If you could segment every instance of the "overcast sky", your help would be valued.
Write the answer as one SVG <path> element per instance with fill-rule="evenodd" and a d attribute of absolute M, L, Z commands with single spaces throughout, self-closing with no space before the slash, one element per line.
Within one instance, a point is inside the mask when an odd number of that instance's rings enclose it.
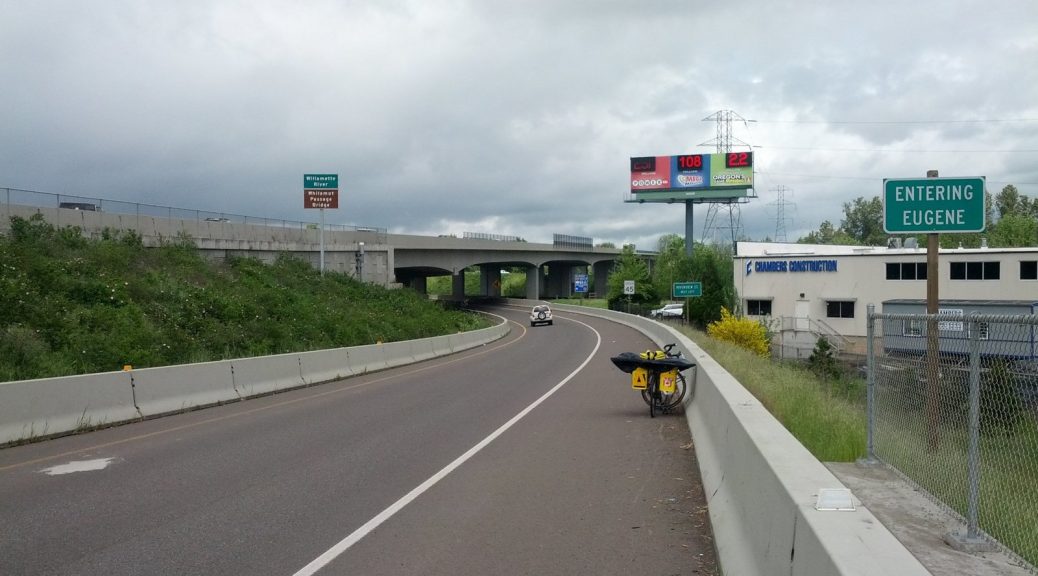
<path fill-rule="evenodd" d="M 368 0 L 286 1 L 0 0 L 0 187 L 315 222 L 319 212 L 302 208 L 303 173 L 338 173 L 341 206 L 324 214 L 328 223 L 383 227 L 394 233 L 429 234 L 495 233 L 550 243 L 555 232 L 653 249 L 660 234 L 684 232 L 684 206 L 629 203 L 629 157 L 714 152 L 717 125 L 703 119 L 727 109 L 748 121 L 732 124 L 732 135 L 755 150 L 755 198 L 740 206 L 742 233 L 753 239 L 776 238 L 780 188 L 784 188 L 784 226 L 790 242 L 817 228 L 824 219 L 840 225 L 843 203 L 880 195 L 884 177 L 921 177 L 931 168 L 946 176 L 986 176 L 992 194 L 1009 184 L 1038 199 L 1038 3 L 1033 0 L 814 1 Z M 708 207 L 695 207 L 695 237 L 701 238 Z"/>

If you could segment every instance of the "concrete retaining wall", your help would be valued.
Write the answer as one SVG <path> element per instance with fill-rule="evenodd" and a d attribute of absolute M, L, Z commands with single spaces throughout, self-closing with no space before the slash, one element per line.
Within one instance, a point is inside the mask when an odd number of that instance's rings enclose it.
<path fill-rule="evenodd" d="M 492 328 L 417 340 L 308 352 L 77 376 L 0 383 L 0 445 L 36 438 L 72 433 L 76 431 L 183 411 L 340 379 L 465 350 L 497 340 L 509 332 L 508 322 L 502 322 Z"/>
<path fill-rule="evenodd" d="M 664 324 L 649 319 L 613 311 L 555 304 L 555 309 L 601 317 L 633 327 L 661 346 L 674 342 L 686 357 L 695 359 L 698 365 L 691 393 L 685 398 L 686 417 L 694 440 L 711 519 L 719 561 L 726 576 L 819 575 L 923 575 L 931 573 L 852 495 L 856 511 L 821 511 L 814 509 L 820 489 L 847 488 L 820 462 L 812 456 L 739 382 L 684 335 Z M 513 304 L 532 307 L 534 300 L 509 300 Z"/>

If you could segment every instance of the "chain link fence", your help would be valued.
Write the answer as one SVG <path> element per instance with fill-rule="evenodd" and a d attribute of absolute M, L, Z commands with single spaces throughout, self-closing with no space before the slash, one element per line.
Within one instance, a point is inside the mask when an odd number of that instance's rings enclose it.
<path fill-rule="evenodd" d="M 1038 320 L 1036 316 L 975 315 L 876 314 L 870 309 L 868 317 L 868 458 L 883 461 L 921 488 L 929 497 L 962 519 L 962 531 L 948 535 L 949 544 L 972 547 L 995 544 L 1025 561 L 1033 574 L 1038 563 Z"/>

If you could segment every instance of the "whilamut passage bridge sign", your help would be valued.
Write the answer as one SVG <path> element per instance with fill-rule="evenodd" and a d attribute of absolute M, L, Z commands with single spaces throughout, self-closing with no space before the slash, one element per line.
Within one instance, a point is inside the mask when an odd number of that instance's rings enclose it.
<path fill-rule="evenodd" d="M 985 177 L 961 177 L 954 178 L 885 179 L 883 200 L 884 218 L 884 228 L 887 233 L 957 233 L 982 232 L 984 228 Z"/>

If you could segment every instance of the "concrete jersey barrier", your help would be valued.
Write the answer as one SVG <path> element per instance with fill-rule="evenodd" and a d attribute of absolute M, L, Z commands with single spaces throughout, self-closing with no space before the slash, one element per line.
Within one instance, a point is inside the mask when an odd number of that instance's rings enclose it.
<path fill-rule="evenodd" d="M 840 481 L 781 425 L 739 382 L 683 334 L 659 322 L 621 312 L 558 304 L 555 309 L 608 319 L 637 329 L 660 346 L 675 342 L 684 355 L 697 361 L 696 377 L 685 400 L 686 415 L 695 446 L 721 566 L 727 576 L 818 575 L 913 576 L 931 574 L 861 502 L 854 497 L 855 511 L 815 510 L 819 489 L 847 489 Z M 511 305 L 530 306 L 541 301 L 507 300 Z"/>
<path fill-rule="evenodd" d="M 59 435 L 209 406 L 345 378 L 458 352 L 497 340 L 510 332 L 509 322 L 503 320 L 490 328 L 417 340 L 306 352 L 116 372 L 0 383 L 0 445 Z"/>

